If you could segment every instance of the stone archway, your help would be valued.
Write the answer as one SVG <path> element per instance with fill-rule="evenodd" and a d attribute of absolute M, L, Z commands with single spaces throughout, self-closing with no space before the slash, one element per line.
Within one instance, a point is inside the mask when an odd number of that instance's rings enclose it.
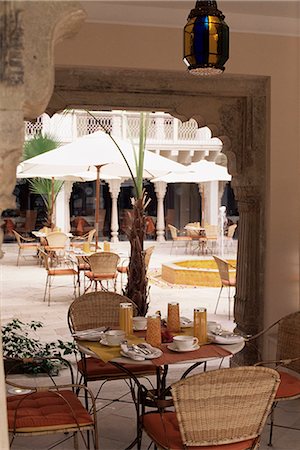
<path fill-rule="evenodd" d="M 50 114 L 69 108 L 97 110 L 110 109 L 151 110 L 168 112 L 182 121 L 192 118 L 196 120 L 199 126 L 208 126 L 212 131 L 213 136 L 219 137 L 223 143 L 223 151 L 228 159 L 228 169 L 233 177 L 232 185 L 234 189 L 240 211 L 237 284 L 234 315 L 238 330 L 246 334 L 252 334 L 261 328 L 263 321 L 265 262 L 266 257 L 265 240 L 266 157 L 268 148 L 269 113 L 268 109 L 269 95 L 269 77 L 223 75 L 217 78 L 198 78 L 182 72 L 120 69 L 115 68 L 87 69 L 76 68 L 72 69 L 58 68 L 56 72 L 55 90 L 46 111 Z M 248 355 L 244 362 L 255 359 L 255 355 Z"/>

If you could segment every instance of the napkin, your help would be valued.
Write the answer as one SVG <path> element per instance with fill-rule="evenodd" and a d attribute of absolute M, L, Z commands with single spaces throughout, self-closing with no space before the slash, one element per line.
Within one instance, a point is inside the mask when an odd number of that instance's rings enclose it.
<path fill-rule="evenodd" d="M 146 359 L 144 354 L 140 351 L 131 349 L 130 345 L 129 348 L 127 344 L 127 343 L 124 342 L 120 344 L 121 349 L 120 353 L 124 356 L 128 357 L 134 360 L 140 361 L 144 361 Z"/>
<path fill-rule="evenodd" d="M 84 340 L 97 341 L 102 337 L 103 337 L 103 333 L 107 330 L 108 327 L 103 326 L 99 328 L 89 329 L 78 331 L 74 333 L 73 332 L 73 337 L 80 340 Z"/>

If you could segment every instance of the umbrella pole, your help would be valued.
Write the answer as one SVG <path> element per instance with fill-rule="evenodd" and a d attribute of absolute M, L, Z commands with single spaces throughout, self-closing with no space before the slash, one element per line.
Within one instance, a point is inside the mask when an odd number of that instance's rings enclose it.
<path fill-rule="evenodd" d="M 98 248 L 99 228 L 99 211 L 100 191 L 100 170 L 101 166 L 96 166 L 97 173 L 96 184 L 96 196 L 95 203 L 96 201 L 95 208 L 95 227 L 96 231 L 95 238 L 95 246 L 96 252 Z"/>
<path fill-rule="evenodd" d="M 53 223 L 53 219 L 54 203 L 54 177 L 52 177 L 51 180 L 51 201 L 50 218 L 50 226 L 52 230 L 54 225 Z"/>

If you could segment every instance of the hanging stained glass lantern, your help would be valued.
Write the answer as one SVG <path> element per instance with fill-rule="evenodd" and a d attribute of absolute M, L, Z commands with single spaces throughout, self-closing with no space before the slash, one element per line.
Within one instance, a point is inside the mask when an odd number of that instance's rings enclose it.
<path fill-rule="evenodd" d="M 195 7 L 189 14 L 187 23 L 184 28 L 184 61 L 188 67 L 189 72 L 196 75 L 215 75 L 223 73 L 225 64 L 229 57 L 229 28 L 224 21 L 225 17 L 221 11 L 217 9 L 217 1 L 197 1 Z"/>

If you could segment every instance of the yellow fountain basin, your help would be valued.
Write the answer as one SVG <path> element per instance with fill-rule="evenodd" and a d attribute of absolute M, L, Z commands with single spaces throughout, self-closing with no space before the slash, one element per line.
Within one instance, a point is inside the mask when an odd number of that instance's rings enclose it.
<path fill-rule="evenodd" d="M 220 287 L 220 278 L 216 263 L 212 258 L 207 260 L 183 260 L 170 263 L 162 264 L 162 279 L 172 284 L 191 285 L 197 286 L 216 287 Z M 236 265 L 236 260 L 228 260 L 228 262 L 234 266 Z"/>

